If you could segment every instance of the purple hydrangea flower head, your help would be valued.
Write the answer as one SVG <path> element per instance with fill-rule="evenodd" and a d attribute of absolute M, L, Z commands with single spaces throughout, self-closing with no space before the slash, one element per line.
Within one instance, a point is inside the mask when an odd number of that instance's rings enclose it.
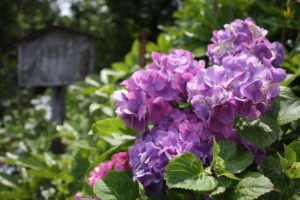
<path fill-rule="evenodd" d="M 161 122 L 150 131 L 147 132 L 137 138 L 138 143 L 129 150 L 130 158 L 130 164 L 132 167 L 134 178 L 139 180 L 143 184 L 147 196 L 161 195 L 166 188 L 163 178 L 164 174 L 164 169 L 171 159 L 185 152 L 191 152 L 199 157 L 204 165 L 208 165 L 210 163 L 212 155 L 211 154 L 212 141 L 213 135 L 205 128 L 203 124 L 196 115 L 187 110 L 181 111 L 177 109 L 174 109 L 169 116 L 164 118 Z"/>
<path fill-rule="evenodd" d="M 284 58 L 284 54 L 283 49 L 281 44 L 277 42 L 271 43 L 265 38 L 267 31 L 256 25 L 252 19 L 248 18 L 244 20 L 237 19 L 229 24 L 224 25 L 224 30 L 213 31 L 213 36 L 211 40 L 214 43 L 208 45 L 207 56 L 209 56 L 210 62 L 212 64 L 222 65 L 222 61 L 226 56 L 230 55 L 234 56 L 242 51 L 247 51 L 255 56 L 262 61 L 263 59 L 267 59 L 271 61 L 273 66 L 280 66 Z"/>
<path fill-rule="evenodd" d="M 131 170 L 131 168 L 129 164 L 129 154 L 126 152 L 119 152 L 121 153 L 114 154 L 111 159 L 111 160 L 107 162 L 101 163 L 96 167 L 94 169 L 91 174 L 91 175 L 88 180 L 89 185 L 92 187 L 93 187 L 98 180 L 103 179 L 110 170 L 125 171 Z"/>
<path fill-rule="evenodd" d="M 178 49 L 173 51 L 166 55 L 161 54 L 156 52 L 152 53 L 152 58 L 153 62 L 148 66 L 146 70 L 140 70 L 134 73 L 131 78 L 122 82 L 122 84 L 128 88 L 128 91 L 124 90 L 115 92 L 117 110 L 116 111 L 119 117 L 125 122 L 126 126 L 136 129 L 137 131 L 144 132 L 148 124 L 158 124 L 162 118 L 168 115 L 172 108 L 177 102 L 186 101 L 188 95 L 186 88 L 187 83 L 193 79 L 193 78 L 200 69 L 204 69 L 204 61 L 199 61 L 194 60 L 192 54 L 187 51 Z"/>
<path fill-rule="evenodd" d="M 273 67 L 270 60 L 263 58 L 262 62 L 258 57 L 246 51 L 243 51 L 235 55 L 227 55 L 222 61 L 222 66 L 215 65 L 203 70 L 198 71 L 197 75 L 187 84 L 188 94 L 188 99 L 194 107 L 194 110 L 201 120 L 208 122 L 208 126 L 214 129 L 214 132 L 222 127 L 219 122 L 222 122 L 226 127 L 229 123 L 225 124 L 223 122 L 230 120 L 232 124 L 235 115 L 239 114 L 249 119 L 254 119 L 265 113 L 270 108 L 271 102 L 279 95 L 279 85 L 278 83 L 284 80 L 286 75 L 285 70 Z M 222 112 L 218 111 L 220 107 L 228 109 L 225 113 L 227 113 L 226 117 L 223 116 Z M 228 119 L 227 120 L 215 120 L 219 118 Z M 216 112 L 215 116 L 212 115 Z"/>

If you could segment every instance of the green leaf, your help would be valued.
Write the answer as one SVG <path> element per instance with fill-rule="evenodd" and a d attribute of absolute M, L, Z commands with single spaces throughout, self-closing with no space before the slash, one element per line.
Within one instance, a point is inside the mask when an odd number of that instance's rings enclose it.
<path fill-rule="evenodd" d="M 162 33 L 158 36 L 157 43 L 160 48 L 160 49 L 163 53 L 167 53 L 170 49 L 172 45 L 172 43 L 171 38 L 167 35 Z"/>
<path fill-rule="evenodd" d="M 38 169 L 36 170 L 43 169 L 47 169 L 49 168 L 46 163 L 39 158 L 35 157 L 36 156 L 31 156 L 27 154 L 11 153 L 6 153 L 6 156 L 8 157 L 0 157 L 0 161 L 7 164 L 16 165 L 23 167 L 27 167 L 33 169 Z"/>
<path fill-rule="evenodd" d="M 289 199 L 290 200 L 299 200 L 300 198 L 300 188 L 299 188 L 294 191 Z"/>
<path fill-rule="evenodd" d="M 257 172 L 251 172 L 246 175 L 234 188 L 230 199 L 239 200 L 253 200 L 266 193 L 269 192 L 273 189 L 273 185 L 269 179 L 263 175 Z"/>
<path fill-rule="evenodd" d="M 213 155 L 213 159 L 219 155 L 220 151 L 220 147 L 216 141 L 214 137 L 213 142 L 213 148 L 212 153 Z"/>
<path fill-rule="evenodd" d="M 295 73 L 289 78 L 285 80 L 281 83 L 279 84 L 282 86 L 289 86 L 296 78 L 300 76 L 300 70 L 299 69 L 295 72 L 297 73 Z"/>
<path fill-rule="evenodd" d="M 119 71 L 128 72 L 129 70 L 129 66 L 123 62 L 116 62 L 112 64 L 112 68 L 114 68 L 114 69 Z"/>
<path fill-rule="evenodd" d="M 0 195 L 1 199 L 9 200 L 24 199 L 32 199 L 32 197 L 26 189 L 21 189 L 23 190 L 7 191 L 0 191 Z"/>
<path fill-rule="evenodd" d="M 300 162 L 300 140 L 297 140 L 292 142 L 287 146 L 292 149 L 296 152 L 297 156 L 297 161 Z"/>
<path fill-rule="evenodd" d="M 73 157 L 73 159 L 71 167 L 71 174 L 77 179 L 81 179 L 84 175 L 88 169 L 89 165 L 89 161 L 88 158 L 89 154 L 88 151 L 84 151 L 82 148 L 81 150 L 77 151 Z"/>
<path fill-rule="evenodd" d="M 133 200 L 137 198 L 138 198 L 139 194 L 138 188 L 138 184 L 137 182 L 133 182 L 132 178 L 132 174 L 128 172 L 124 172 L 114 171 L 115 170 L 111 171 L 106 175 L 104 179 L 100 180 L 95 184 L 93 189 L 95 194 L 100 198 L 103 200 Z"/>
<path fill-rule="evenodd" d="M 281 86 L 280 88 L 280 92 L 279 96 L 285 99 L 294 100 L 298 100 L 298 97 L 294 95 L 294 94 L 290 88 Z"/>
<path fill-rule="evenodd" d="M 179 102 L 178 105 L 179 108 L 188 108 L 192 105 L 190 103 L 186 102 Z"/>
<path fill-rule="evenodd" d="M 1 184 L 15 189 L 19 188 L 18 180 L 11 175 L 9 175 L 5 173 L 0 173 L 0 182 Z"/>
<path fill-rule="evenodd" d="M 108 118 L 106 119 L 97 121 L 94 125 L 93 123 L 92 129 L 95 134 L 102 135 L 110 135 L 114 133 L 124 134 L 131 135 L 136 135 L 137 133 L 136 131 L 130 128 L 127 128 L 121 119 L 117 118 Z"/>
<path fill-rule="evenodd" d="M 298 119 L 300 119 L 300 102 L 299 98 L 295 96 L 289 88 L 285 87 L 281 87 L 280 96 L 281 97 L 279 102 L 278 107 L 277 121 L 279 125 L 283 125 L 289 123 Z"/>
<path fill-rule="evenodd" d="M 219 156 L 225 161 L 225 170 L 226 174 L 223 174 L 226 176 L 230 178 L 234 178 L 235 176 L 229 175 L 232 174 L 239 173 L 246 169 L 253 161 L 253 156 L 251 152 L 238 150 L 236 143 L 229 141 L 221 141 L 220 143 L 219 141 L 220 148 L 220 152 Z"/>
<path fill-rule="evenodd" d="M 218 180 L 218 185 L 216 189 L 216 190 L 213 191 L 210 195 L 214 196 L 215 195 L 221 194 L 221 193 L 225 192 L 225 191 L 231 184 L 231 180 L 228 180 L 228 179 L 224 177 L 220 177 L 216 180 Z"/>
<path fill-rule="evenodd" d="M 281 130 L 279 126 L 277 125 L 276 121 L 271 118 L 266 116 L 263 116 L 259 118 L 259 119 L 251 121 L 245 121 L 242 126 L 238 127 L 239 132 L 243 137 L 257 145 L 257 146 L 264 147 L 268 146 L 278 139 L 281 134 Z"/>
<path fill-rule="evenodd" d="M 285 171 L 290 165 L 290 163 L 278 153 L 277 154 L 279 158 L 280 164 L 283 171 Z"/>
<path fill-rule="evenodd" d="M 203 166 L 199 158 L 190 152 L 187 152 L 173 159 L 172 159 L 165 169 L 165 177 L 167 185 L 171 188 L 179 188 L 198 191 L 201 192 L 206 192 L 214 190 L 217 186 L 217 180 L 213 177 L 206 174 L 203 169 Z"/>
<path fill-rule="evenodd" d="M 293 163 L 297 161 L 297 155 L 295 151 L 291 148 L 287 146 L 284 146 L 284 151 L 285 157 L 288 162 L 292 164 Z"/>
<path fill-rule="evenodd" d="M 281 180 L 284 176 L 280 161 L 276 155 L 273 154 L 266 157 L 261 165 L 261 169 L 264 175 L 271 179 L 272 182 L 276 185 L 280 184 Z"/>

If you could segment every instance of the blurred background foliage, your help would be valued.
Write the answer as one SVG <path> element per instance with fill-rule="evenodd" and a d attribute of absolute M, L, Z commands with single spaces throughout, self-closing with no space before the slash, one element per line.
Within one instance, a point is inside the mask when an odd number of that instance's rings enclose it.
<path fill-rule="evenodd" d="M 128 77 L 131 73 L 140 68 L 140 47 L 139 38 L 142 31 L 147 34 L 146 58 L 149 63 L 152 50 L 165 53 L 174 48 L 182 48 L 192 51 L 197 59 L 205 59 L 206 46 L 210 41 L 212 31 L 219 28 L 237 18 L 251 17 L 259 25 L 269 30 L 268 38 L 272 41 L 281 41 L 285 47 L 287 58 L 282 66 L 289 72 L 288 80 L 282 84 L 291 86 L 295 93 L 300 94 L 299 78 L 300 72 L 300 0 L 176 0 L 132 0 L 128 1 L 116 0 L 76 0 L 70 1 L 70 15 L 62 16 L 58 5 L 59 1 L 53 0 L 0 0 L 0 7 L 0 79 L 0 199 L 73 199 L 75 192 L 82 191 L 86 194 L 90 194 L 90 188 L 86 184 L 88 173 L 96 164 L 108 158 L 112 153 L 124 150 L 132 143 L 132 138 L 118 135 L 112 135 L 105 137 L 98 132 L 93 132 L 90 128 L 95 121 L 108 117 L 115 117 L 114 101 L 111 95 L 116 88 L 121 87 L 117 84 Z M 55 126 L 49 121 L 51 113 L 50 104 L 50 91 L 44 88 L 19 88 L 17 84 L 17 51 L 16 46 L 19 39 L 30 33 L 55 24 L 61 25 L 87 32 L 104 38 L 104 41 L 97 41 L 97 62 L 96 71 L 100 72 L 68 87 L 66 103 L 67 107 L 67 115 L 64 125 Z M 64 154 L 58 155 L 51 153 L 51 141 L 58 136 L 62 138 L 65 147 Z"/>

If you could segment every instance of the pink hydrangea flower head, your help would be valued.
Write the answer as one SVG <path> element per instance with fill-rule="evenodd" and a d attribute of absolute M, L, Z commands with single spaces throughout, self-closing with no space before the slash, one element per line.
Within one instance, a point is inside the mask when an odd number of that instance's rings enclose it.
<path fill-rule="evenodd" d="M 127 152 L 121 152 L 113 155 L 110 161 L 102 163 L 101 163 L 96 167 L 94 169 L 91 174 L 91 175 L 88 180 L 89 185 L 92 187 L 94 186 L 97 181 L 104 178 L 109 171 L 113 170 L 122 171 L 126 171 L 131 170 L 131 168 L 129 164 L 129 156 Z"/>

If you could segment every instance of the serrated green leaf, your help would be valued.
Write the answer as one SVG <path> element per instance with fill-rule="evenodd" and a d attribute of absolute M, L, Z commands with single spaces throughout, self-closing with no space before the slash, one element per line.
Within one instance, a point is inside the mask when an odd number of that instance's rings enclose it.
<path fill-rule="evenodd" d="M 217 186 L 217 181 L 213 176 L 208 175 L 204 172 L 202 164 L 199 158 L 191 153 L 187 152 L 171 160 L 165 169 L 165 177 L 167 185 L 171 188 L 179 188 L 198 191 L 201 192 L 206 192 L 214 190 Z"/>
<path fill-rule="evenodd" d="M 284 146 L 284 149 L 285 159 L 291 164 L 297 161 L 297 155 L 295 151 L 291 148 L 287 146 Z"/>
<path fill-rule="evenodd" d="M 226 189 L 231 185 L 231 181 L 224 177 L 220 177 L 216 180 L 218 180 L 218 185 L 216 189 L 216 190 L 213 191 L 210 195 L 214 196 L 215 195 L 221 194 L 221 193 L 225 192 Z"/>
<path fill-rule="evenodd" d="M 266 193 L 271 191 L 273 189 L 273 185 L 269 179 L 263 175 L 257 172 L 252 172 L 250 173 L 249 173 L 235 186 L 231 196 L 233 200 L 253 200 Z"/>
<path fill-rule="evenodd" d="M 279 102 L 276 109 L 278 110 L 277 119 L 276 119 L 279 125 L 283 125 L 294 121 L 300 119 L 300 99 L 296 96 L 293 93 L 290 88 L 286 87 L 280 87 L 280 95 Z"/>
<path fill-rule="evenodd" d="M 241 127 L 237 127 L 238 129 L 240 134 L 245 138 L 258 146 L 263 147 L 269 146 L 271 144 L 279 138 L 281 134 L 282 133 L 280 128 L 277 124 L 276 121 L 269 117 L 265 116 L 262 117 L 256 120 L 250 121 L 245 122 Z"/>
<path fill-rule="evenodd" d="M 279 125 L 284 125 L 293 121 L 300 119 L 300 101 L 298 100 L 282 100 L 281 102 L 280 100 L 279 107 L 280 107 L 277 118 L 277 121 Z"/>
<path fill-rule="evenodd" d="M 279 160 L 277 156 L 273 154 L 266 157 L 261 165 L 261 169 L 264 175 L 271 179 L 274 184 L 276 185 L 275 181 L 276 182 L 281 181 L 279 180 L 283 175 L 281 165 Z"/>
<path fill-rule="evenodd" d="M 137 182 L 133 182 L 132 178 L 132 174 L 128 172 L 121 172 L 112 170 L 106 175 L 104 179 L 97 181 L 93 188 L 94 192 L 97 196 L 103 200 L 133 200 L 137 198 L 138 198 L 139 194 L 138 188 L 138 184 Z"/>
<path fill-rule="evenodd" d="M 296 152 L 297 156 L 297 161 L 300 162 L 300 140 L 297 140 L 292 142 L 287 146 L 292 149 Z"/>
<path fill-rule="evenodd" d="M 132 135 L 136 135 L 137 133 L 136 131 L 130 128 L 127 128 L 121 119 L 117 118 L 108 118 L 106 119 L 97 121 L 94 125 L 93 123 L 92 129 L 95 134 L 102 135 L 110 135 L 113 133 L 123 134 Z"/>
<path fill-rule="evenodd" d="M 280 94 L 279 96 L 285 99 L 294 100 L 299 100 L 299 98 L 293 94 L 292 90 L 290 88 L 286 87 L 280 86 Z"/>
<path fill-rule="evenodd" d="M 278 155 L 282 170 L 285 171 L 290 165 L 290 163 L 278 153 L 276 154 Z"/>
<path fill-rule="evenodd" d="M 220 149 L 220 155 L 219 155 L 225 162 L 225 172 L 228 173 L 232 174 L 239 173 L 246 169 L 253 161 L 253 156 L 250 152 L 246 151 L 242 151 L 237 149 L 237 145 L 235 143 L 228 141 L 221 141 L 220 143 L 219 141 Z"/>

